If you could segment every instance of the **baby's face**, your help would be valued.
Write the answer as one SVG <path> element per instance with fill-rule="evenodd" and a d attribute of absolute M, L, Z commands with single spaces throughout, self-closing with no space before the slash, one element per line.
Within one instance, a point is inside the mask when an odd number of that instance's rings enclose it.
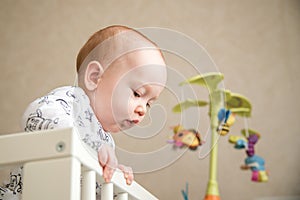
<path fill-rule="evenodd" d="M 115 61 L 104 73 L 101 80 L 98 85 L 95 100 L 95 112 L 98 119 L 106 131 L 112 132 L 116 132 L 130 128 L 142 121 L 147 111 L 159 96 L 165 86 L 166 80 L 166 70 L 165 63 L 159 51 L 155 50 L 140 50 L 128 54 Z"/>

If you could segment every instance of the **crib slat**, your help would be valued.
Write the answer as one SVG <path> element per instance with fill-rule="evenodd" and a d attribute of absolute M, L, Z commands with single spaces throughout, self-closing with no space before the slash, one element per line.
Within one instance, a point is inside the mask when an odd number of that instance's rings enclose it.
<path fill-rule="evenodd" d="M 24 166 L 24 182 L 23 195 L 22 200 L 36 200 L 40 199 L 47 200 L 80 200 L 80 180 L 81 166 L 80 162 L 76 159 L 71 157 L 65 157 L 67 158 L 62 158 L 46 160 L 39 161 L 27 163 Z"/>
<path fill-rule="evenodd" d="M 114 197 L 113 190 L 113 183 L 103 183 L 101 186 L 101 200 L 113 200 L 113 195 Z"/>
<path fill-rule="evenodd" d="M 96 198 L 96 175 L 95 171 L 89 170 L 88 171 L 84 171 L 82 174 L 82 200 L 95 200 Z"/>
<path fill-rule="evenodd" d="M 128 193 L 120 193 L 119 195 L 118 193 L 117 200 L 128 200 Z"/>

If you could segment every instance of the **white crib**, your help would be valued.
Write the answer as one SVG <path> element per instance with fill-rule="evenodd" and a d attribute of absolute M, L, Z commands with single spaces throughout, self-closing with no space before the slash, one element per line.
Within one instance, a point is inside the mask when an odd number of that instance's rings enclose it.
<path fill-rule="evenodd" d="M 119 200 L 155 200 L 157 198 L 137 183 L 133 182 L 130 186 L 126 185 L 123 175 L 120 171 L 116 171 L 112 179 L 111 183 L 104 183 L 102 176 L 102 170 L 97 161 L 97 154 L 89 149 L 79 138 L 78 134 L 75 129 L 63 129 L 59 130 L 49 130 L 40 132 L 11 134 L 0 136 L 0 169 L 15 165 L 23 165 L 24 174 L 22 200 L 80 200 L 96 200 L 96 180 L 102 184 L 101 191 L 101 200 L 114 200 L 114 194 L 118 194 L 116 198 Z"/>

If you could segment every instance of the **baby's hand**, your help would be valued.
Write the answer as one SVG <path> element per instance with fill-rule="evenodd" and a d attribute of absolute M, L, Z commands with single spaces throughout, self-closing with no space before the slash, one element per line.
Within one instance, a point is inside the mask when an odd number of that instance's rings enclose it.
<path fill-rule="evenodd" d="M 116 157 L 114 149 L 109 145 L 105 144 L 104 144 L 99 148 L 98 153 L 98 157 L 99 163 L 103 169 L 103 177 L 105 181 L 106 182 L 110 182 L 113 175 L 115 171 L 118 167 L 118 161 Z"/>
<path fill-rule="evenodd" d="M 125 180 L 126 178 L 126 183 L 127 185 L 131 185 L 132 182 L 134 178 L 133 171 L 131 167 L 128 167 L 120 164 L 118 167 L 123 173 L 124 175 Z"/>

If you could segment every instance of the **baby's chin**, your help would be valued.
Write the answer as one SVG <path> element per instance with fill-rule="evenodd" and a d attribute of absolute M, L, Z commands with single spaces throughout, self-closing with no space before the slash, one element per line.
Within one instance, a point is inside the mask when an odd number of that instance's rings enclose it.
<path fill-rule="evenodd" d="M 107 132 L 112 133 L 116 133 L 121 131 L 120 127 L 116 125 L 112 126 L 104 126 L 102 125 L 104 131 Z"/>

